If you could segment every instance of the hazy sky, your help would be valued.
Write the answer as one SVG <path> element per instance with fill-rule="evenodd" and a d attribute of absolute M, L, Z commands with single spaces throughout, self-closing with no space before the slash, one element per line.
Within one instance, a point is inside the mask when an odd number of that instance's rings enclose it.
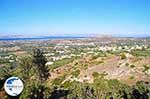
<path fill-rule="evenodd" d="M 150 36 L 150 0 L 0 0 L 0 36 L 3 35 L 45 35 L 49 34 L 56 35 L 68 34 L 72 35 L 83 34 L 108 34 L 126 36 Z"/>

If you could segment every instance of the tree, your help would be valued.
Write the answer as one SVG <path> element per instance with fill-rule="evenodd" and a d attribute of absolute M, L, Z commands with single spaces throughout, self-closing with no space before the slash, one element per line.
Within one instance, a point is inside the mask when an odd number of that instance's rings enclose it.
<path fill-rule="evenodd" d="M 19 61 L 19 65 L 21 69 L 21 73 L 24 75 L 22 75 L 24 79 L 30 78 L 28 77 L 31 75 L 29 75 L 31 68 L 32 70 L 32 64 L 33 66 L 32 61 L 32 57 L 28 56 L 24 56 L 20 58 Z"/>
<path fill-rule="evenodd" d="M 40 83 L 43 83 L 46 79 L 47 81 L 47 79 L 49 75 L 49 71 L 47 66 L 45 65 L 47 61 L 44 55 L 43 56 L 43 51 L 42 51 L 39 49 L 34 49 L 33 52 L 33 63 L 36 67 L 38 74 Z"/>
<path fill-rule="evenodd" d="M 132 87 L 131 98 L 134 99 L 149 99 L 150 87 L 150 83 L 148 82 L 140 81 L 139 80 L 133 88 Z"/>
<path fill-rule="evenodd" d="M 0 70 L 0 89 L 3 87 L 5 80 L 11 76 L 11 72 L 10 74 L 11 70 L 8 66 L 3 66 L 5 67 L 1 67 Z"/>
<path fill-rule="evenodd" d="M 69 94 L 69 90 L 62 89 L 58 89 L 55 87 L 54 86 L 54 90 L 51 94 L 48 99 L 67 99 L 67 95 Z"/>
<path fill-rule="evenodd" d="M 45 87 L 43 85 L 39 85 L 35 86 L 36 85 L 32 86 L 31 91 L 31 93 L 28 97 L 31 99 L 44 99 L 44 93 Z"/>

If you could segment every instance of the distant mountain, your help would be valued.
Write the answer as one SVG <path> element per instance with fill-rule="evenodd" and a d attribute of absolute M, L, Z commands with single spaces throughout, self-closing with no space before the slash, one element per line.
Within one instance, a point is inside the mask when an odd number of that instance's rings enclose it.
<path fill-rule="evenodd" d="M 5 36 L 0 36 L 0 38 L 31 38 L 35 36 L 25 35 L 3 35 Z"/>
<path fill-rule="evenodd" d="M 144 37 L 145 36 L 141 37 L 143 36 L 137 37 L 130 37 L 124 36 L 126 37 L 121 36 L 123 37 L 118 36 L 106 35 L 100 35 L 92 34 L 94 35 L 90 34 L 85 35 L 81 34 L 82 35 L 78 34 L 75 34 L 77 35 L 73 34 L 72 35 L 70 34 L 66 35 L 68 34 L 55 35 L 57 34 L 51 34 L 43 33 L 43 35 L 0 35 L 0 39 L 7 38 L 44 38 L 59 37 L 86 37 L 94 39 L 107 40 L 112 40 L 120 38 L 139 38 L 146 39 L 150 39 L 150 36 Z"/>
<path fill-rule="evenodd" d="M 42 40 L 47 39 L 63 39 L 76 38 L 86 38 L 83 36 L 69 36 L 71 35 L 67 36 L 34 36 L 20 35 L 11 35 L 7 36 L 0 36 L 0 41 L 1 41 L 5 40 L 3 41 L 8 40 L 37 40 L 44 39 Z"/>

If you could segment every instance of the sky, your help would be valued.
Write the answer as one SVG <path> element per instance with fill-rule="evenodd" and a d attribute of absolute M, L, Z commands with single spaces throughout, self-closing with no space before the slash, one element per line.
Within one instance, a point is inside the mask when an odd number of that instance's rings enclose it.
<path fill-rule="evenodd" d="M 127 36 L 150 36 L 150 0 L 0 0 L 0 36 L 7 35 L 63 35 L 73 35 L 71 36 L 80 35 L 99 35 L 104 34 L 108 35 Z"/>

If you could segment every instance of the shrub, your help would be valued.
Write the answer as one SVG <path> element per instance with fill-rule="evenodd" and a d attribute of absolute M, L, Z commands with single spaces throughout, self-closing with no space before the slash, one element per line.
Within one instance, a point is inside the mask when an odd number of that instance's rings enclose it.
<path fill-rule="evenodd" d="M 129 66 L 132 68 L 134 68 L 136 66 L 132 64 L 132 65 Z"/>
<path fill-rule="evenodd" d="M 145 72 L 149 70 L 150 68 L 150 66 L 145 65 L 143 66 L 144 68 L 143 72 Z"/>
<path fill-rule="evenodd" d="M 132 76 L 128 79 L 132 79 L 130 80 L 134 79 L 134 76 Z"/>
<path fill-rule="evenodd" d="M 71 76 L 78 77 L 80 74 L 80 70 L 77 70 L 71 73 L 73 75 Z"/>
<path fill-rule="evenodd" d="M 99 73 L 97 72 L 93 72 L 92 76 L 96 78 L 99 77 Z"/>
<path fill-rule="evenodd" d="M 150 56 L 150 51 L 148 50 L 143 50 L 145 51 L 141 50 L 135 50 L 137 51 L 132 51 L 131 54 L 135 56 Z"/>
<path fill-rule="evenodd" d="M 125 54 L 121 54 L 120 57 L 121 55 L 121 59 L 126 59 L 126 58 Z"/>
<path fill-rule="evenodd" d="M 56 78 L 52 81 L 52 85 L 59 85 L 65 80 L 65 76 L 60 76 L 62 77 Z"/>
<path fill-rule="evenodd" d="M 146 74 L 147 74 L 148 70 L 149 72 L 150 66 L 145 65 L 143 66 L 144 68 L 143 72 Z"/>
<path fill-rule="evenodd" d="M 126 63 L 125 66 L 129 66 L 129 63 Z"/>
<path fill-rule="evenodd" d="M 93 61 L 94 60 L 98 58 L 98 54 L 97 56 L 92 56 Z"/>

